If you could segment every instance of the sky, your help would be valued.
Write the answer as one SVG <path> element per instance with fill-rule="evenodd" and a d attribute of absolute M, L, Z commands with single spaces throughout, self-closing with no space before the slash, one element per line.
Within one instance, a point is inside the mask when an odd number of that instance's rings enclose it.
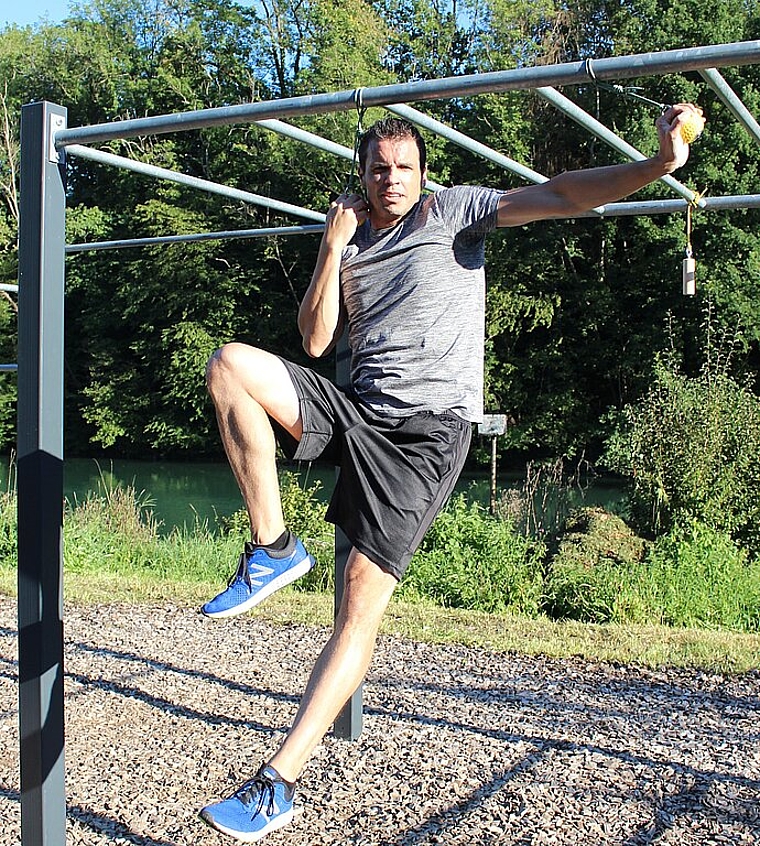
<path fill-rule="evenodd" d="M 0 29 L 7 24 L 15 24 L 23 26 L 40 22 L 46 16 L 52 24 L 59 22 L 66 16 L 71 0 L 0 0 Z"/>

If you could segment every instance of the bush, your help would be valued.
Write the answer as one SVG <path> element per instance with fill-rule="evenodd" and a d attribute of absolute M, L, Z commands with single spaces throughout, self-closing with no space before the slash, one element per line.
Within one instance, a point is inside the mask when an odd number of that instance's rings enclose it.
<path fill-rule="evenodd" d="M 637 530 L 651 537 L 667 533 L 678 524 L 695 520 L 729 535 L 756 556 L 760 551 L 760 398 L 722 372 L 711 372 L 707 366 L 699 377 L 690 378 L 678 373 L 664 362 L 658 361 L 653 383 L 647 395 L 624 410 L 622 422 L 607 444 L 605 461 L 612 469 L 630 478 L 630 515 Z"/>
<path fill-rule="evenodd" d="M 444 606 L 483 610 L 492 612 L 508 610 L 531 616 L 538 615 L 542 594 L 542 562 L 545 549 L 542 543 L 523 537 L 508 523 L 494 518 L 477 502 L 468 503 L 464 494 L 455 495 L 437 517 L 414 557 L 399 589 L 399 594 L 407 599 L 428 598 Z"/>
<path fill-rule="evenodd" d="M 639 621 L 648 615 L 637 597 L 625 592 L 624 585 L 627 574 L 643 561 L 646 550 L 646 543 L 634 534 L 621 518 L 601 508 L 581 508 L 570 514 L 556 552 L 547 567 L 545 611 L 550 617 L 574 619 L 587 622 Z"/>
<path fill-rule="evenodd" d="M 572 513 L 556 554 L 546 570 L 546 545 L 521 534 L 511 523 L 492 517 L 481 505 L 460 494 L 437 516 L 398 590 L 402 598 L 431 600 L 445 606 L 496 612 L 508 611 L 534 618 L 543 614 L 595 623 L 661 623 L 674 626 L 721 627 L 742 631 L 760 632 L 760 562 L 738 548 L 727 534 L 695 521 L 678 525 L 651 545 L 632 534 L 618 517 L 592 507 Z M 176 585 L 226 582 L 250 532 L 245 511 L 227 520 L 220 536 L 203 525 L 161 536 L 145 496 L 117 486 L 89 496 L 83 503 L 67 504 L 64 525 L 65 571 L 155 579 Z M 297 585 L 300 590 L 330 591 L 334 567 L 333 526 L 324 522 L 325 505 L 315 497 L 319 484 L 303 490 L 295 477 L 286 475 L 281 482 L 287 522 L 318 554 L 318 567 Z M 15 569 L 16 497 L 9 494 L 0 497 L 0 565 Z"/>
<path fill-rule="evenodd" d="M 649 546 L 637 547 L 646 554 L 642 561 L 637 559 L 635 538 L 620 531 L 621 544 L 606 553 L 602 540 L 607 533 L 591 523 L 589 536 L 569 535 L 551 564 L 547 580 L 547 613 L 556 618 L 566 618 L 593 623 L 657 623 L 671 626 L 721 628 L 753 632 L 760 628 L 760 562 L 749 563 L 746 551 L 738 548 L 728 535 L 693 520 L 688 526 L 677 526 Z"/>
<path fill-rule="evenodd" d="M 280 490 L 285 525 L 303 541 L 306 548 L 316 558 L 316 566 L 295 585 L 298 590 L 325 591 L 333 589 L 335 561 L 334 544 L 334 527 L 325 521 L 326 506 L 317 495 L 322 486 L 319 480 L 309 487 L 302 487 L 296 474 L 283 471 L 280 475 Z M 250 539 L 250 524 L 246 510 L 240 510 L 228 518 L 220 519 L 220 527 L 224 535 L 238 537 L 241 547 L 243 542 Z"/>
<path fill-rule="evenodd" d="M 672 626 L 734 629 L 739 631 L 756 632 L 760 630 L 760 560 L 749 561 L 746 550 L 739 549 L 728 535 L 695 521 L 687 525 L 675 527 L 668 535 L 659 539 L 652 547 L 640 579 L 640 590 L 652 612 L 655 621 Z"/>

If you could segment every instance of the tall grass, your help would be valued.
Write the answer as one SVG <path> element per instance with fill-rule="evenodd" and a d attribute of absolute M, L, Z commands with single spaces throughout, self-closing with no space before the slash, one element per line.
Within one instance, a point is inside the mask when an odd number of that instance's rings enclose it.
<path fill-rule="evenodd" d="M 400 600 L 493 613 L 507 613 L 533 619 L 567 619 L 593 623 L 665 624 L 669 626 L 721 628 L 744 632 L 760 632 L 760 563 L 738 548 L 727 534 L 694 521 L 648 544 L 636 539 L 617 517 L 589 524 L 581 531 L 568 532 L 555 554 L 504 519 L 493 517 L 481 506 L 458 494 L 439 515 L 412 562 L 398 592 Z M 183 587 L 203 585 L 204 590 L 222 589 L 234 569 L 248 533 L 247 520 L 242 512 L 214 528 L 199 522 L 193 529 L 161 534 L 148 497 L 129 488 L 103 486 L 83 501 L 66 503 L 64 527 L 64 570 L 71 576 L 84 575 L 101 585 L 99 597 L 108 599 L 108 584 L 141 584 L 143 593 L 182 595 Z M 317 486 L 304 490 L 286 473 L 282 483 L 286 520 L 316 555 L 320 565 L 295 589 L 323 592 L 332 589 L 334 562 L 332 527 L 324 522 L 325 505 L 315 496 Z M 0 567 L 6 572 L 16 564 L 16 496 L 9 492 L 0 495 Z"/>
<path fill-rule="evenodd" d="M 490 516 L 482 506 L 475 502 L 469 502 L 462 493 L 453 498 L 436 519 L 413 559 L 398 592 L 403 598 L 432 600 L 446 607 L 476 609 L 491 612 L 509 611 L 530 616 L 539 615 L 542 603 L 542 562 L 545 548 L 542 543 L 525 537 L 509 523 Z"/>

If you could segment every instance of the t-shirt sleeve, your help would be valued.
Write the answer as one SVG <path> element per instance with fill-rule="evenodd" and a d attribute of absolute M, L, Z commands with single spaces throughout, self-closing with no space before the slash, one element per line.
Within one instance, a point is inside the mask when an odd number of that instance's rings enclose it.
<path fill-rule="evenodd" d="M 435 202 L 438 212 L 453 236 L 465 236 L 480 237 L 494 230 L 497 225 L 498 202 L 504 192 L 494 189 L 475 186 L 456 186 L 439 192 L 435 196 Z"/>

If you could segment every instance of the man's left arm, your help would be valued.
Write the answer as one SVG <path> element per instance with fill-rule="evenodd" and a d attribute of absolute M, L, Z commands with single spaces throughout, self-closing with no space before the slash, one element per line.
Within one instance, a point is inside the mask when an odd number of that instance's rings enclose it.
<path fill-rule="evenodd" d="M 681 128 L 696 116 L 703 121 L 700 110 L 690 104 L 679 104 L 668 109 L 656 120 L 659 138 L 659 150 L 657 155 L 645 160 L 604 167 L 565 172 L 542 184 L 523 187 L 504 193 L 498 205 L 497 226 L 516 226 L 543 219 L 571 217 L 575 214 L 622 199 L 648 184 L 680 168 L 688 159 L 689 147 L 681 135 Z"/>

